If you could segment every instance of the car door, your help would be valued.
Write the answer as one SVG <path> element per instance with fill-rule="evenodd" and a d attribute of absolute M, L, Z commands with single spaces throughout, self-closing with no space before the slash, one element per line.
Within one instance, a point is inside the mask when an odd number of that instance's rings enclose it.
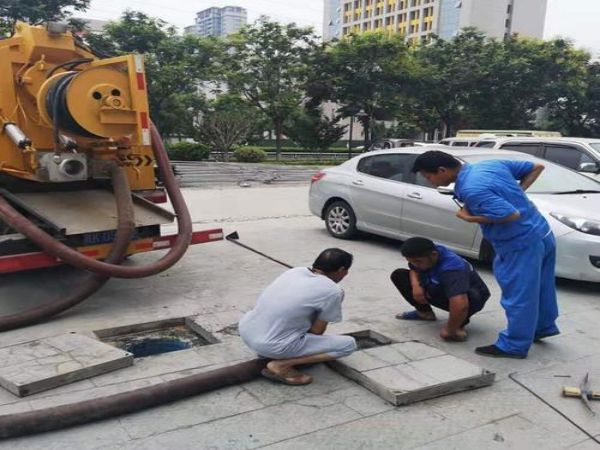
<path fill-rule="evenodd" d="M 403 233 L 412 236 L 422 236 L 444 244 L 455 250 L 469 254 L 480 250 L 473 248 L 478 227 L 473 224 L 467 223 L 457 218 L 458 207 L 450 195 L 443 195 L 430 185 L 422 175 L 418 174 L 413 177 L 405 195 L 401 221 L 401 229 Z"/>
<path fill-rule="evenodd" d="M 595 163 L 594 159 L 581 148 L 575 145 L 559 144 L 545 144 L 545 148 L 544 159 L 551 161 L 577 171 L 578 171 L 583 163 Z"/>
<path fill-rule="evenodd" d="M 399 233 L 401 212 L 404 195 L 407 185 L 401 181 L 408 175 L 416 156 L 392 152 L 384 154 L 363 157 L 358 163 L 355 172 L 350 182 L 350 195 L 353 208 L 357 218 L 357 227 L 362 230 L 394 238 L 402 237 Z"/>

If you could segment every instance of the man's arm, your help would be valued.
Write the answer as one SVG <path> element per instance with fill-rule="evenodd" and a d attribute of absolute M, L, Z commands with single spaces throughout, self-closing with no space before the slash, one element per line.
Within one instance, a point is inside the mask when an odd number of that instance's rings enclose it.
<path fill-rule="evenodd" d="M 521 179 L 520 184 L 524 191 L 525 191 L 538 179 L 541 174 L 545 169 L 545 166 L 541 164 L 535 164 L 533 170 L 527 174 L 524 178 Z"/>
<path fill-rule="evenodd" d="M 309 333 L 319 335 L 323 335 L 325 332 L 329 322 L 318 319 L 315 319 L 310 330 L 309 329 Z"/>
<path fill-rule="evenodd" d="M 461 328 L 468 315 L 469 309 L 469 302 L 467 294 L 461 294 L 451 297 L 449 300 L 449 316 L 447 324 L 444 331 L 446 331 L 449 336 L 455 336 Z M 442 335 L 443 339 L 447 337 Z"/>
<path fill-rule="evenodd" d="M 456 215 L 459 218 L 465 221 L 470 223 L 487 224 L 502 224 L 507 223 L 518 220 L 521 216 L 519 212 L 517 211 L 510 215 L 504 218 L 500 219 L 493 219 L 483 216 L 477 216 L 471 215 L 467 209 L 463 207 Z M 534 180 L 533 179 L 532 184 Z"/>
<path fill-rule="evenodd" d="M 410 270 L 409 275 L 412 290 L 413 298 L 417 303 L 424 304 L 428 304 L 426 297 L 424 288 L 421 286 L 418 274 L 415 270 Z"/>

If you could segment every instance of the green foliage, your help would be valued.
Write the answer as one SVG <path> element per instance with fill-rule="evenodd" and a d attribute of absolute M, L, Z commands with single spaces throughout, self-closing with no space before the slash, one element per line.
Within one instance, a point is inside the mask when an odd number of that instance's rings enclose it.
<path fill-rule="evenodd" d="M 345 132 L 346 126 L 339 125 L 341 117 L 330 118 L 323 115 L 321 109 L 300 109 L 289 115 L 284 124 L 284 131 L 287 136 L 300 146 L 309 151 L 325 151 L 335 143 L 341 139 Z"/>
<path fill-rule="evenodd" d="M 210 147 L 200 143 L 182 142 L 167 145 L 167 152 L 171 161 L 199 161 L 208 159 L 210 155 Z"/>
<path fill-rule="evenodd" d="M 90 0 L 2 0 L 0 3 L 0 36 L 12 33 L 14 25 L 18 20 L 32 24 L 37 24 L 47 21 L 55 21 L 69 18 L 73 13 L 67 10 L 84 11 L 89 8 Z"/>
<path fill-rule="evenodd" d="M 265 161 L 267 156 L 264 151 L 258 148 L 252 147 L 238 147 L 234 152 L 234 157 L 238 162 L 257 163 Z"/>
<path fill-rule="evenodd" d="M 229 160 L 229 153 L 232 148 L 244 142 L 254 132 L 258 125 L 259 120 L 259 116 L 254 108 L 237 95 L 226 94 L 218 97 L 211 103 L 205 112 L 201 120 L 198 131 L 199 140 L 209 144 L 218 152 L 222 152 L 225 160 Z"/>

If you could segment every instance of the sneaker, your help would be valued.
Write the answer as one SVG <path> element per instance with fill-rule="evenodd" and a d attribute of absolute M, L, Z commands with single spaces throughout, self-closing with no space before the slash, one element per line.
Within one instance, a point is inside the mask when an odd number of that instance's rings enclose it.
<path fill-rule="evenodd" d="M 528 355 L 524 355 L 509 353 L 504 351 L 495 345 L 491 345 L 487 346 L 477 347 L 475 350 L 476 353 L 484 356 L 504 358 L 524 359 Z"/>

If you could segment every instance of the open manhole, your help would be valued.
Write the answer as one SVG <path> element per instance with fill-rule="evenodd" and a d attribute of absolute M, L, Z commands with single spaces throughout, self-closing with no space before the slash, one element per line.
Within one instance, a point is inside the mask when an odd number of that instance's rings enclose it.
<path fill-rule="evenodd" d="M 361 350 L 377 347 L 389 345 L 395 342 L 393 340 L 383 335 L 372 330 L 365 330 L 349 333 L 347 335 L 354 337 L 356 341 L 358 349 Z"/>
<path fill-rule="evenodd" d="M 219 342 L 213 335 L 194 322 L 191 318 L 183 317 L 107 329 L 95 331 L 96 336 L 102 341 L 108 344 L 132 353 L 137 358 L 145 357 L 202 346 L 213 344 Z"/>

